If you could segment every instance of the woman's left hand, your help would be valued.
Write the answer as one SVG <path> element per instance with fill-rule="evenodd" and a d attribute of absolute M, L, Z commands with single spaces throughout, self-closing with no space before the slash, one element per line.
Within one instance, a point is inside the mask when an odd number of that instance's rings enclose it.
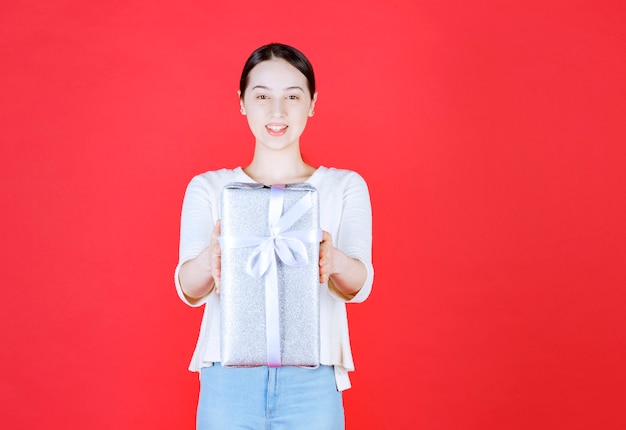
<path fill-rule="evenodd" d="M 319 255 L 319 263 L 320 283 L 326 283 L 329 279 L 330 275 L 334 273 L 334 266 L 336 249 L 333 244 L 332 237 L 327 231 L 322 231 L 322 240 L 320 244 Z"/>
<path fill-rule="evenodd" d="M 329 287 L 339 293 L 339 295 L 348 300 L 352 298 L 360 290 L 367 278 L 367 270 L 365 264 L 358 260 L 350 257 L 333 245 L 332 236 L 327 231 L 323 231 L 319 254 L 319 263 L 320 283 L 324 283 L 329 282 Z"/>

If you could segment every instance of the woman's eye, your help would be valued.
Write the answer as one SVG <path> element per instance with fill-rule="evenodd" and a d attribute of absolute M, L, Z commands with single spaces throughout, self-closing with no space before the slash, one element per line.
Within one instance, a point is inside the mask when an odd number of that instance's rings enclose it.
<path fill-rule="evenodd" d="M 296 95 L 290 95 L 286 97 L 290 100 L 297 100 L 300 98 Z"/>
<path fill-rule="evenodd" d="M 266 95 L 260 94 L 262 95 L 259 95 L 258 94 L 257 99 L 264 100 L 268 99 L 269 97 Z"/>

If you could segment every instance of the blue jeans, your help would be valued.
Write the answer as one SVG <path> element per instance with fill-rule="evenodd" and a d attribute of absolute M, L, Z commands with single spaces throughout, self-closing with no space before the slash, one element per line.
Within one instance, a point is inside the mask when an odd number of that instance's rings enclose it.
<path fill-rule="evenodd" d="M 315 369 L 310 369 L 286 366 L 278 368 L 259 367 L 249 368 L 224 368 L 218 363 L 211 367 L 201 368 L 200 392 L 197 415 L 197 430 L 231 430 L 238 429 L 263 430 L 344 430 L 344 412 L 341 392 L 337 391 L 333 366 L 321 366 Z"/>

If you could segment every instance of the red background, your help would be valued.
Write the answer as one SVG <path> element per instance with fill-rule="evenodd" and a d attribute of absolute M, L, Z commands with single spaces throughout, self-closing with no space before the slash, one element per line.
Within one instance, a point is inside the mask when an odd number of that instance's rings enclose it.
<path fill-rule="evenodd" d="M 238 109 L 236 93 L 240 70 L 247 55 L 260 44 L 278 40 L 301 48 L 315 64 L 320 94 L 316 113 L 302 139 L 303 150 L 310 163 L 355 169 L 369 181 L 373 207 L 375 284 L 369 301 L 348 307 L 357 370 L 345 398 L 347 429 L 626 429 L 625 205 L 626 13 L 623 1 L 429 1 L 421 0 L 284 2 L 114 1 L 4 2 L 0 8 L 0 47 L 2 247 L 0 422 L 3 428 L 140 429 L 192 428 L 198 387 L 196 375 L 186 371 L 202 314 L 182 304 L 174 293 L 173 272 L 177 259 L 179 213 L 185 186 L 194 174 L 225 166 L 247 165 L 254 141 Z"/>

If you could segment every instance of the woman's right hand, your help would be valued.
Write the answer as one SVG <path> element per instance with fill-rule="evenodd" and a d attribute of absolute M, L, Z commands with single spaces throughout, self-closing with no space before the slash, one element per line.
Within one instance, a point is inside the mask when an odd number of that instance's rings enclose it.
<path fill-rule="evenodd" d="M 219 241 L 219 237 L 221 232 L 220 220 L 218 219 L 212 232 L 211 236 L 211 240 L 210 244 L 208 248 L 210 254 L 209 259 L 210 271 L 213 277 L 215 284 L 215 293 L 219 295 L 220 291 L 221 265 L 221 249 Z"/>
<path fill-rule="evenodd" d="M 179 272 L 179 281 L 184 294 L 191 302 L 195 302 L 199 300 L 210 293 L 215 289 L 216 294 L 220 293 L 221 261 L 221 250 L 218 238 L 221 231 L 220 222 L 218 219 L 211 234 L 210 244 L 195 258 L 184 263 Z"/>

